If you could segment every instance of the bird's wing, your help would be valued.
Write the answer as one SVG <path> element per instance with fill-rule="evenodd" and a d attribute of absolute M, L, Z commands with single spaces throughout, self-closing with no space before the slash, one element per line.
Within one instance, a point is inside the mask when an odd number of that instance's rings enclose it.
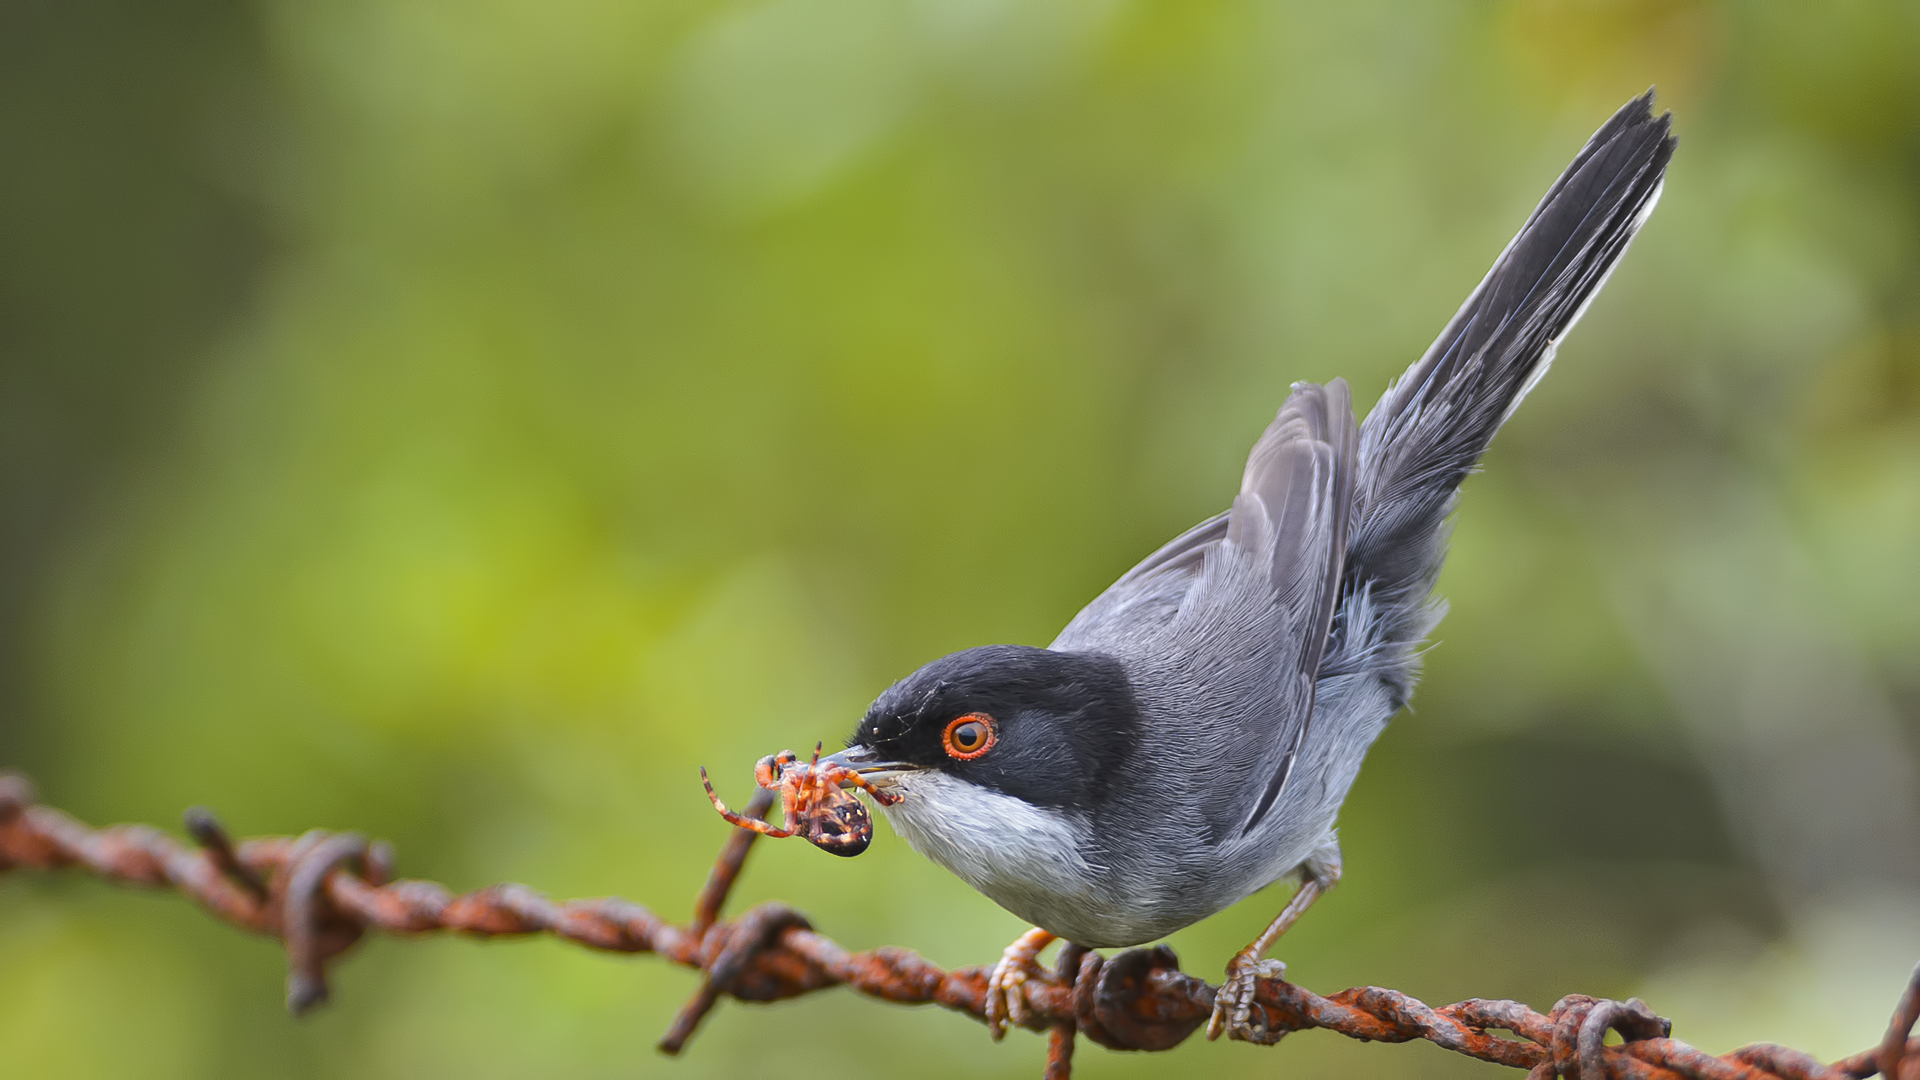
<path fill-rule="evenodd" d="M 1329 634 L 1342 574 L 1353 495 L 1357 434 L 1347 385 L 1337 379 L 1326 386 L 1299 383 L 1249 454 L 1239 495 L 1228 512 L 1198 524 L 1136 566 L 1081 612 L 1052 645 L 1056 649 L 1120 652 L 1179 668 L 1179 679 L 1214 707 L 1190 719 L 1237 743 L 1224 756 L 1245 764 L 1247 789 L 1244 815 L 1234 822 L 1242 832 L 1254 828 L 1272 807 L 1286 783 L 1311 718 L 1316 680 Z"/>
<path fill-rule="evenodd" d="M 1251 831 L 1271 809 L 1288 780 L 1311 719 L 1316 683 L 1331 627 L 1343 571 L 1354 489 L 1357 432 L 1346 382 L 1337 379 L 1325 387 L 1300 383 L 1250 454 L 1240 491 L 1230 512 L 1225 544 L 1263 565 L 1270 599 L 1280 620 L 1282 679 L 1279 708 L 1250 714 L 1252 738 L 1270 746 L 1265 782 L 1240 831 Z"/>

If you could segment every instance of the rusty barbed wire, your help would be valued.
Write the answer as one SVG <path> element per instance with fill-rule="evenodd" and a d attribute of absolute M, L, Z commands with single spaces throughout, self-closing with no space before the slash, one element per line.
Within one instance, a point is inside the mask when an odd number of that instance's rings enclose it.
<path fill-rule="evenodd" d="M 459 895 L 430 880 L 393 880 L 394 851 L 355 834 L 320 832 L 233 842 L 209 810 L 194 808 L 184 816 L 198 851 L 148 825 L 93 827 L 37 801 L 29 781 L 16 774 L 0 774 L 0 870 L 78 867 L 117 883 L 174 888 L 224 922 L 283 941 L 289 960 L 287 1006 L 298 1015 L 327 999 L 327 966 L 372 930 L 403 936 L 445 931 L 480 937 L 546 933 L 596 950 L 653 954 L 703 973 L 700 986 L 658 1043 L 663 1052 L 678 1053 L 722 996 L 767 1003 L 845 984 L 870 997 L 898 1003 L 939 1005 L 983 1021 L 988 965 L 945 971 L 908 950 L 888 947 L 853 953 L 814 931 L 804 915 L 778 902 L 762 904 L 729 921 L 720 912 L 758 834 L 739 829 L 727 841 L 684 926 L 676 926 L 639 905 L 615 898 L 554 901 L 525 886 L 504 883 Z M 1670 1024 L 1637 999 L 1621 1002 L 1570 994 L 1544 1015 L 1519 1002 L 1475 999 L 1435 1008 L 1395 990 L 1363 986 L 1324 997 L 1282 979 L 1261 980 L 1256 999 L 1271 1032 L 1325 1029 L 1362 1041 L 1424 1041 L 1479 1060 L 1528 1071 L 1528 1080 L 1817 1080 L 1920 1080 L 1920 1040 L 1910 1037 L 1920 1014 L 1920 969 L 1916 969 L 1881 1045 L 1829 1065 L 1788 1047 L 1760 1043 L 1717 1057 L 1670 1038 Z M 1179 970 L 1175 953 L 1163 946 L 1129 950 L 1111 958 L 1070 945 L 1062 948 L 1052 972 L 1020 985 L 1027 1002 L 1023 1026 L 1050 1037 L 1045 1077 L 1067 1080 L 1078 1035 L 1115 1050 L 1172 1050 L 1206 1021 L 1216 988 Z M 761 790 L 745 812 L 757 818 L 768 813 L 774 792 Z"/>

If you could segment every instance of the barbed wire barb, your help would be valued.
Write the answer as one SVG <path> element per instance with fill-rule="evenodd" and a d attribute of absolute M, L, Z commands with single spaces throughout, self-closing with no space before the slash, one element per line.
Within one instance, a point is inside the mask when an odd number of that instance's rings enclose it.
<path fill-rule="evenodd" d="M 78 868 L 115 883 L 174 889 L 229 925 L 280 939 L 289 953 L 288 1006 L 297 1015 L 328 999 L 327 967 L 374 929 L 397 937 L 447 931 L 478 937 L 546 934 L 597 950 L 653 954 L 702 973 L 701 984 L 658 1043 L 663 1052 L 678 1054 L 721 998 L 768 1003 L 844 984 L 876 1000 L 938 1005 L 985 1022 L 986 965 L 945 971 L 909 950 L 889 947 L 852 953 L 814 930 L 803 914 L 781 903 L 763 903 L 728 921 L 721 914 L 758 833 L 738 829 L 728 839 L 684 926 L 671 924 L 640 905 L 612 897 L 556 902 L 525 886 L 504 883 L 457 895 L 434 881 L 395 880 L 393 849 L 351 833 L 311 831 L 298 837 L 266 837 L 234 842 L 210 811 L 195 807 L 184 816 L 194 849 L 148 825 L 93 827 L 37 801 L 31 784 L 20 774 L 0 773 L 0 870 Z M 1671 1038 L 1671 1025 L 1644 1003 L 1568 995 L 1544 1015 L 1517 1001 L 1473 999 L 1435 1008 L 1390 988 L 1358 987 L 1324 997 L 1281 979 L 1260 980 L 1255 997 L 1268 1031 L 1286 1033 L 1318 1028 L 1369 1042 L 1427 1041 L 1455 1053 L 1525 1071 L 1529 1080 L 1843 1080 L 1920 1080 L 1920 1041 L 1911 1036 L 1920 1015 L 1920 968 L 1916 968 L 1880 1045 L 1832 1064 L 1783 1046 L 1756 1044 L 1717 1057 Z M 1052 969 L 1020 985 L 1026 1004 L 1023 1026 L 1048 1036 L 1047 1080 L 1068 1080 L 1078 1037 L 1115 1049 L 1163 1052 L 1181 1044 L 1211 1013 L 1215 987 L 1179 970 L 1177 956 L 1166 946 L 1132 949 L 1112 957 L 1064 945 Z M 761 790 L 745 812 L 763 819 L 774 793 Z"/>

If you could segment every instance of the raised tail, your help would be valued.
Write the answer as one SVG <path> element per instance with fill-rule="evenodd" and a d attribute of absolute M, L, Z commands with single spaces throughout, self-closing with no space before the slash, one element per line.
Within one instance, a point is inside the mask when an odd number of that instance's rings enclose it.
<path fill-rule="evenodd" d="M 1444 526 L 1460 485 L 1513 409 L 1545 372 L 1560 341 L 1597 293 L 1658 199 L 1674 146 L 1669 115 L 1653 116 L 1653 90 L 1622 107 L 1582 149 L 1424 356 L 1392 384 L 1361 425 L 1356 495 L 1343 593 L 1343 618 L 1329 662 L 1334 667 L 1362 666 L 1385 673 L 1402 699 L 1410 692 L 1416 665 L 1414 650 L 1438 616 L 1428 597 L 1445 555 Z"/>

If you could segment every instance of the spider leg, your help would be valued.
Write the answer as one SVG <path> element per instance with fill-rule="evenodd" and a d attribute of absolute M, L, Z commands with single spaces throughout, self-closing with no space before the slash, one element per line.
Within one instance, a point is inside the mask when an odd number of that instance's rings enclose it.
<path fill-rule="evenodd" d="M 756 764 L 755 774 L 757 783 L 761 788 L 774 789 L 781 787 L 788 766 L 797 763 L 797 756 L 789 749 L 760 759 Z"/>
<path fill-rule="evenodd" d="M 774 756 L 770 755 L 761 759 L 756 763 L 755 772 L 756 785 L 764 789 L 778 789 L 781 781 L 777 774 L 777 764 Z"/>
<path fill-rule="evenodd" d="M 751 830 L 774 839 L 786 838 L 796 835 L 795 831 L 780 827 L 773 826 L 768 823 L 734 813 L 721 806 L 720 811 L 724 819 L 735 826 Z"/>
<path fill-rule="evenodd" d="M 776 839 L 789 837 L 796 834 L 794 830 L 772 826 L 768 823 L 741 815 L 729 809 L 719 797 L 712 786 L 706 770 L 703 766 L 700 771 L 704 787 L 712 804 L 722 817 L 731 824 L 741 828 L 745 828 Z"/>
<path fill-rule="evenodd" d="M 836 786 L 846 782 L 868 793 L 882 806 L 891 806 L 902 800 L 901 796 L 882 791 L 853 769 L 829 767 L 828 781 Z"/>
<path fill-rule="evenodd" d="M 782 786 L 783 800 L 783 811 L 790 822 L 807 812 L 817 800 L 811 786 L 811 775 L 802 771 L 788 769 L 784 775 Z"/>

